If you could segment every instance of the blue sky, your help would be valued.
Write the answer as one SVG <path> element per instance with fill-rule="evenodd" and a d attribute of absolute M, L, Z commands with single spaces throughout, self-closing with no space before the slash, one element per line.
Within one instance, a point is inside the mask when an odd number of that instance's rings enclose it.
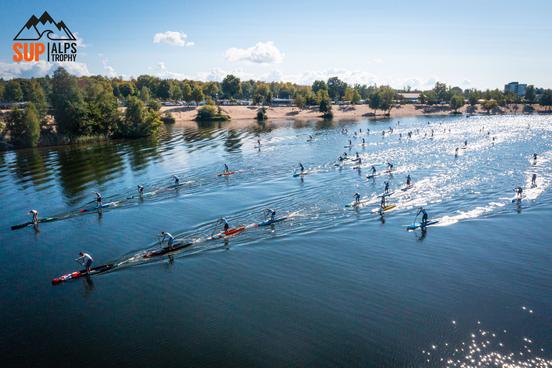
<path fill-rule="evenodd" d="M 453 2 L 439 1 L 280 1 L 267 2 L 253 1 L 51 1 L 3 1 L 0 16 L 0 76 L 5 78 L 38 75 L 53 71 L 54 65 L 13 65 L 11 40 L 32 14 L 40 16 L 45 9 L 56 20 L 63 20 L 84 44 L 79 48 L 77 64 L 68 66 L 74 73 L 132 76 L 151 74 L 166 77 L 218 80 L 230 72 L 241 77 L 266 80 L 287 80 L 299 83 L 306 83 L 336 75 L 349 82 L 388 84 L 395 86 L 429 87 L 437 80 L 462 87 L 501 88 L 507 82 L 516 80 L 548 88 L 552 87 L 552 50 L 549 43 L 552 38 L 552 2 L 529 0 L 523 2 L 506 0 L 468 1 Z"/>

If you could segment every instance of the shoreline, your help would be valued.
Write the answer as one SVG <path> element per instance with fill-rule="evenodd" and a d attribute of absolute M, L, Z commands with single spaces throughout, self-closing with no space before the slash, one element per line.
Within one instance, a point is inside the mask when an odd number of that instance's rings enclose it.
<path fill-rule="evenodd" d="M 532 105 L 533 112 L 524 112 L 524 104 L 514 105 L 497 109 L 489 114 L 477 105 L 475 109 L 470 106 L 465 106 L 458 110 L 458 114 L 454 114 L 448 106 L 427 106 L 407 104 L 392 109 L 390 115 L 385 115 L 380 109 L 375 116 L 374 111 L 367 105 L 332 105 L 333 120 L 380 119 L 385 119 L 401 117 L 428 116 L 454 116 L 477 115 L 526 115 L 551 113 L 539 105 Z M 293 107 L 277 107 L 265 106 L 268 120 L 296 120 L 300 121 L 319 120 L 324 120 L 317 107 L 300 109 Z M 168 113 L 174 118 L 176 123 L 195 121 L 198 107 L 172 106 L 164 106 L 160 108 L 160 113 Z M 221 106 L 222 112 L 230 116 L 230 121 L 241 120 L 256 120 L 256 114 L 260 106 Z"/>
<path fill-rule="evenodd" d="M 288 122 L 304 123 L 322 121 L 326 120 L 335 122 L 368 119 L 376 121 L 404 117 L 404 118 L 422 116 L 434 117 L 473 116 L 519 116 L 542 115 L 552 115 L 552 110 L 547 110 L 539 105 L 532 105 L 534 112 L 523 112 L 524 104 L 519 104 L 517 110 L 511 108 L 501 108 L 489 114 L 477 107 L 472 113 L 469 106 L 465 106 L 458 110 L 458 114 L 454 114 L 447 106 L 429 107 L 433 111 L 429 111 L 422 106 L 407 104 L 392 109 L 390 115 L 385 115 L 379 109 L 377 115 L 373 114 L 373 110 L 367 105 L 332 105 L 334 115 L 332 119 L 324 119 L 317 107 L 300 109 L 293 107 L 272 107 L 266 106 L 268 118 L 261 122 L 257 121 L 256 114 L 260 106 L 227 106 L 221 107 L 223 112 L 230 116 L 230 120 L 216 123 L 230 125 L 233 129 L 249 127 L 253 124 L 269 123 L 274 124 L 282 124 Z M 175 123 L 164 125 L 169 127 L 173 126 L 177 127 L 198 128 L 197 124 L 210 123 L 212 121 L 200 122 L 195 121 L 198 107 L 170 106 L 163 106 L 160 110 L 161 114 L 168 113 L 175 119 Z M 55 140 L 50 144 L 41 144 L 35 148 L 76 146 L 99 143 L 108 144 L 112 142 L 131 141 L 131 139 L 106 139 L 102 136 L 95 137 L 91 136 L 78 141 L 64 143 Z M 30 148 L 18 148 L 12 147 L 0 136 L 0 152 L 20 150 L 25 150 Z"/>

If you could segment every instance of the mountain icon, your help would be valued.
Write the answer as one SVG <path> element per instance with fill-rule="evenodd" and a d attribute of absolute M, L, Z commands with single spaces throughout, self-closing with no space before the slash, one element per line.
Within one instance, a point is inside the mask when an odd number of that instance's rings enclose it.
<path fill-rule="evenodd" d="M 42 39 L 45 35 L 49 40 L 58 41 L 76 41 L 76 37 L 72 33 L 63 21 L 56 22 L 46 11 L 38 18 L 33 14 L 15 37 L 14 40 L 27 41 L 36 41 Z"/>

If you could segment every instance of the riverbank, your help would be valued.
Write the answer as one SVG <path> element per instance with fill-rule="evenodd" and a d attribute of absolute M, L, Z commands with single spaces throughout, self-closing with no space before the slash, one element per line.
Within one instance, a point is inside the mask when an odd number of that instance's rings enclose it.
<path fill-rule="evenodd" d="M 322 119 L 322 114 L 318 111 L 318 107 L 300 109 L 296 107 L 274 107 L 266 106 L 268 119 L 287 119 L 310 120 Z M 450 115 L 454 112 L 447 106 L 431 106 L 407 104 L 391 109 L 390 118 L 430 115 Z M 386 118 L 387 118 L 383 111 L 379 110 L 375 112 L 367 105 L 333 105 L 333 110 L 334 119 Z M 221 106 L 223 113 L 229 115 L 231 120 L 256 119 L 256 115 L 259 107 L 255 106 Z M 160 109 L 162 113 L 168 112 L 174 118 L 176 123 L 188 121 L 194 121 L 197 114 L 197 107 L 170 106 L 165 106 Z M 524 105 L 520 104 L 499 108 L 492 112 L 494 114 L 520 114 L 524 113 Z M 470 114 L 488 114 L 478 104 L 473 108 L 468 105 L 458 110 L 459 113 Z M 546 111 L 543 107 L 535 104 L 531 106 L 534 112 L 540 113 Z"/>

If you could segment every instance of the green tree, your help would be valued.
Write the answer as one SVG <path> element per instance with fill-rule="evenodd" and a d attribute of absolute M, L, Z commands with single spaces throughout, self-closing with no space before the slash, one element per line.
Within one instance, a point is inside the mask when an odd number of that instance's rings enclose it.
<path fill-rule="evenodd" d="M 450 94 L 448 90 L 447 86 L 445 83 L 437 82 L 434 87 L 433 90 L 438 101 L 439 102 L 449 101 L 450 99 Z"/>
<path fill-rule="evenodd" d="M 13 79 L 9 81 L 8 81 L 6 85 L 4 93 L 4 97 L 5 101 L 10 102 L 19 102 L 23 101 L 23 93 L 20 82 L 17 80 Z"/>
<path fill-rule="evenodd" d="M 52 81 L 52 92 L 51 99 L 55 120 L 59 133 L 74 136 L 82 134 L 83 129 L 82 125 L 86 118 L 86 109 L 81 91 L 78 86 L 76 78 L 68 73 L 64 68 L 60 67 L 54 73 Z"/>
<path fill-rule="evenodd" d="M 241 88 L 240 79 L 236 77 L 233 75 L 227 75 L 222 82 L 221 87 L 224 94 L 227 98 L 238 98 L 241 94 Z"/>
<path fill-rule="evenodd" d="M 304 96 L 300 94 L 297 94 L 294 99 L 294 103 L 299 109 L 303 109 L 306 101 Z"/>
<path fill-rule="evenodd" d="M 164 79 L 166 80 L 161 80 L 161 81 L 158 88 L 158 97 L 164 100 L 172 99 L 175 92 L 175 86 L 172 80 L 170 80 Z"/>
<path fill-rule="evenodd" d="M 525 99 L 527 103 L 534 103 L 536 99 L 536 95 L 535 88 L 533 85 L 528 85 L 525 92 Z"/>
<path fill-rule="evenodd" d="M 552 106 L 552 91 L 551 89 L 548 89 L 544 90 L 540 99 L 539 104 L 542 106 L 546 106 L 548 111 L 549 110 L 550 110 Z"/>
<path fill-rule="evenodd" d="M 370 97 L 369 95 L 369 107 L 373 109 L 374 111 L 374 115 L 377 115 L 377 110 L 380 109 L 381 101 L 381 96 L 378 92 L 374 92 Z"/>
<path fill-rule="evenodd" d="M 331 101 L 329 97 L 328 92 L 325 90 L 319 90 L 318 94 L 320 103 L 319 107 L 319 111 L 324 113 L 328 113 L 332 111 Z"/>
<path fill-rule="evenodd" d="M 192 92 L 192 100 L 199 104 L 201 102 L 204 100 L 204 95 L 201 88 L 199 86 L 195 86 Z"/>
<path fill-rule="evenodd" d="M 379 88 L 378 94 L 380 94 L 380 104 L 379 106 L 381 110 L 386 111 L 387 111 L 387 115 L 390 115 L 391 109 L 392 109 L 394 100 L 396 96 L 396 95 L 395 91 L 390 87 L 384 86 Z"/>
<path fill-rule="evenodd" d="M 85 95 L 86 109 L 86 122 L 84 125 L 86 128 L 85 134 L 100 134 L 109 137 L 115 130 L 120 121 L 117 100 L 113 94 L 112 89 L 108 81 L 100 79 L 89 79 Z"/>
<path fill-rule="evenodd" d="M 151 92 L 149 88 L 147 86 L 143 86 L 140 90 L 140 99 L 146 103 L 150 100 L 151 96 Z"/>
<path fill-rule="evenodd" d="M 352 104 L 359 104 L 361 99 L 361 96 L 358 90 L 355 89 L 352 96 L 351 100 Z"/>
<path fill-rule="evenodd" d="M 158 111 L 154 111 L 146 107 L 142 101 L 136 97 L 132 96 L 127 99 L 127 109 L 126 109 L 123 121 L 118 125 L 116 135 L 117 137 L 128 138 L 146 137 L 156 134 L 162 123 Z"/>
<path fill-rule="evenodd" d="M 477 104 L 480 97 L 479 93 L 475 90 L 473 89 L 468 91 L 467 90 L 466 96 L 468 100 L 468 102 L 472 107 L 476 105 Z"/>
<path fill-rule="evenodd" d="M 42 85 L 36 80 L 32 80 L 30 84 L 29 101 L 33 103 L 36 108 L 40 121 L 44 117 L 47 112 L 48 105 L 47 101 Z M 111 94 L 111 87 L 110 92 Z"/>
<path fill-rule="evenodd" d="M 120 92 L 123 97 L 127 98 L 128 96 L 135 95 L 135 91 L 136 92 L 134 84 L 131 82 L 130 81 L 128 82 L 124 81 L 126 82 L 121 82 L 118 86 L 118 88 Z"/>
<path fill-rule="evenodd" d="M 346 87 L 344 92 L 343 99 L 344 101 L 348 101 L 351 102 L 353 97 L 353 89 L 349 87 Z"/>
<path fill-rule="evenodd" d="M 491 111 L 498 107 L 498 105 L 497 101 L 493 99 L 488 99 L 490 100 L 486 100 L 482 103 L 482 107 L 489 115 Z"/>
<path fill-rule="evenodd" d="M 457 113 L 459 108 L 463 107 L 465 103 L 463 95 L 459 94 L 456 94 L 452 96 L 449 103 L 451 109 L 452 108 L 453 109 L 455 113 Z"/>
<path fill-rule="evenodd" d="M 326 90 L 327 92 L 327 86 L 325 82 L 321 80 L 315 80 L 313 83 L 311 88 L 313 93 L 317 94 L 320 90 Z"/>
<path fill-rule="evenodd" d="M 214 99 L 216 99 L 217 98 L 220 91 L 218 84 L 219 83 L 213 82 L 208 82 L 204 84 L 203 89 L 203 93 L 208 96 L 209 96 Z"/>
<path fill-rule="evenodd" d="M 327 88 L 330 98 L 336 101 L 342 99 L 345 94 L 346 89 L 348 84 L 343 81 L 342 81 L 337 77 L 333 77 L 328 79 L 327 84 Z"/>
<path fill-rule="evenodd" d="M 192 88 L 190 84 L 186 81 L 185 81 L 181 87 L 182 95 L 184 100 L 189 103 L 190 102 L 193 100 L 192 95 Z"/>
<path fill-rule="evenodd" d="M 16 108 L 12 111 L 8 120 L 7 129 L 10 131 L 11 141 L 16 147 L 37 147 L 40 137 L 40 121 L 39 114 L 34 104 L 31 102 L 27 104 L 24 110 Z"/>

